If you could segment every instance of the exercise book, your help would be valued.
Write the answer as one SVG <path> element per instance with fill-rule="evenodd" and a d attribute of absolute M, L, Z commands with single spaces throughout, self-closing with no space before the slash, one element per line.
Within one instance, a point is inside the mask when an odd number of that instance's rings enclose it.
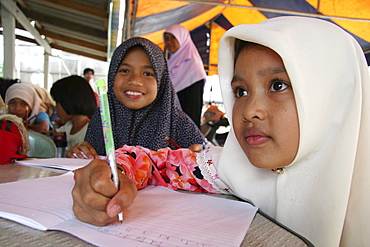
<path fill-rule="evenodd" d="M 20 181 L 0 184 L 0 217 L 8 219 L 42 231 L 51 230 L 57 230 L 66 232 L 94 245 L 103 246 L 198 246 L 206 247 L 211 246 L 240 246 L 256 213 L 257 208 L 247 203 L 198 193 L 183 193 L 160 186 L 151 186 L 139 191 L 134 203 L 124 211 L 124 219 L 122 224 L 118 222 L 104 227 L 100 227 L 78 221 L 72 210 L 72 202 L 71 191 L 74 184 L 73 173 L 66 173 L 59 176 Z"/>

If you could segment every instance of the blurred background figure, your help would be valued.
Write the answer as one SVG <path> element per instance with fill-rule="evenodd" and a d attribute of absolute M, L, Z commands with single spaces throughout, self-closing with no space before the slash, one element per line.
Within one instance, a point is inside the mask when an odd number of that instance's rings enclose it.
<path fill-rule="evenodd" d="M 29 85 L 32 86 L 35 90 L 40 99 L 40 104 L 45 111 L 48 115 L 50 117 L 53 115 L 55 104 L 54 100 L 51 98 L 50 94 L 47 90 L 43 88 L 38 85 L 28 82 L 22 82 L 18 79 L 12 79 L 0 78 L 0 93 L 3 100 L 5 100 L 5 95 L 8 88 L 12 85 L 16 83 L 24 83 Z"/>
<path fill-rule="evenodd" d="M 94 70 L 90 68 L 85 68 L 83 72 L 83 75 L 86 80 L 90 83 L 93 80 L 94 76 Z"/>
<path fill-rule="evenodd" d="M 94 79 L 95 73 L 93 69 L 89 68 L 85 68 L 83 72 L 84 79 L 88 82 L 92 89 L 95 95 L 96 103 L 98 108 L 100 104 L 98 96 L 97 89 Z"/>
<path fill-rule="evenodd" d="M 168 27 L 164 32 L 163 37 L 165 45 L 165 49 L 170 77 L 181 104 L 183 111 L 188 114 L 198 127 L 200 128 L 201 113 L 203 104 L 203 92 L 206 75 L 201 58 L 198 51 L 191 38 L 189 31 L 185 27 L 175 24 Z"/>
<path fill-rule="evenodd" d="M 225 115 L 225 113 L 220 110 L 214 102 L 210 103 L 207 109 L 204 113 L 202 119 L 201 131 L 206 137 L 206 138 L 216 146 L 223 146 L 227 136 L 229 132 L 229 128 L 224 128 L 222 132 L 219 130 L 223 127 L 229 127 L 229 122 Z"/>
<path fill-rule="evenodd" d="M 53 128 L 50 122 L 49 115 L 44 111 L 48 110 L 42 104 L 41 100 L 33 86 L 25 83 L 13 83 L 6 91 L 5 98 L 5 102 L 8 106 L 8 113 L 22 118 L 25 125 L 27 129 L 39 132 L 46 132 Z"/>
<path fill-rule="evenodd" d="M 58 132 L 65 132 L 67 139 L 67 149 L 68 149 L 77 143 L 83 142 L 90 119 L 90 118 L 95 112 L 97 108 L 95 96 L 91 87 L 87 84 L 85 79 L 76 75 L 71 75 L 73 76 L 66 77 L 59 80 L 54 83 L 50 91 L 51 95 L 56 102 L 56 113 L 63 125 L 55 131 Z"/>

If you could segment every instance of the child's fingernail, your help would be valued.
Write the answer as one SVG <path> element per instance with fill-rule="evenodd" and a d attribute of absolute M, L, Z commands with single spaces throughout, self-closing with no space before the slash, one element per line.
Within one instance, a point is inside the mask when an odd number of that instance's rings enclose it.
<path fill-rule="evenodd" d="M 113 217 L 117 215 L 122 211 L 120 206 L 118 205 L 113 205 L 112 207 L 111 205 L 109 212 L 108 210 L 108 215 L 111 217 Z"/>

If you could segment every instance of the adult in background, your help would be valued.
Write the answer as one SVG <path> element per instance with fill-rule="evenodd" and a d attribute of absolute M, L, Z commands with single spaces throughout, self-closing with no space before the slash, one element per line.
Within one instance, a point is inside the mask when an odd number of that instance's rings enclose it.
<path fill-rule="evenodd" d="M 94 77 L 94 70 L 90 68 L 85 68 L 83 72 L 83 75 L 86 80 L 90 83 L 90 82 Z"/>
<path fill-rule="evenodd" d="M 85 68 L 83 72 L 83 75 L 84 79 L 88 82 L 92 89 L 94 93 L 96 101 L 97 106 L 98 108 L 100 104 L 97 92 L 97 88 L 95 83 L 93 79 L 94 79 L 94 70 L 90 68 Z"/>
<path fill-rule="evenodd" d="M 198 51 L 191 38 L 189 31 L 184 27 L 177 24 L 173 24 L 166 29 L 163 35 L 165 45 L 165 49 L 169 59 L 167 60 L 170 77 L 180 101 L 181 106 L 184 112 L 188 114 L 198 127 L 200 128 L 200 124 L 203 101 L 203 89 L 206 77 L 206 75 L 201 58 Z"/>

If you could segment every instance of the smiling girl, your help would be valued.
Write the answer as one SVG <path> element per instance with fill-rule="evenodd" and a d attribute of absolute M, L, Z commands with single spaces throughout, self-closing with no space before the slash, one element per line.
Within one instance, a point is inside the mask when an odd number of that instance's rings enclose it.
<path fill-rule="evenodd" d="M 110 110 L 115 147 L 118 148 L 124 145 L 138 145 L 152 149 L 157 149 L 167 147 L 176 148 L 165 139 L 168 137 L 180 146 L 186 148 L 196 144 L 201 144 L 206 140 L 199 129 L 182 110 L 172 85 L 163 52 L 157 45 L 144 38 L 136 37 L 123 42 L 115 51 L 111 60 L 108 76 L 108 99 Z M 81 151 L 89 158 L 98 157 L 98 155 L 105 155 L 105 148 L 101 124 L 100 111 L 97 111 L 91 120 L 86 135 L 85 142 L 75 146 L 67 152 L 67 157 L 74 157 L 75 153 L 80 159 L 84 157 Z"/>

